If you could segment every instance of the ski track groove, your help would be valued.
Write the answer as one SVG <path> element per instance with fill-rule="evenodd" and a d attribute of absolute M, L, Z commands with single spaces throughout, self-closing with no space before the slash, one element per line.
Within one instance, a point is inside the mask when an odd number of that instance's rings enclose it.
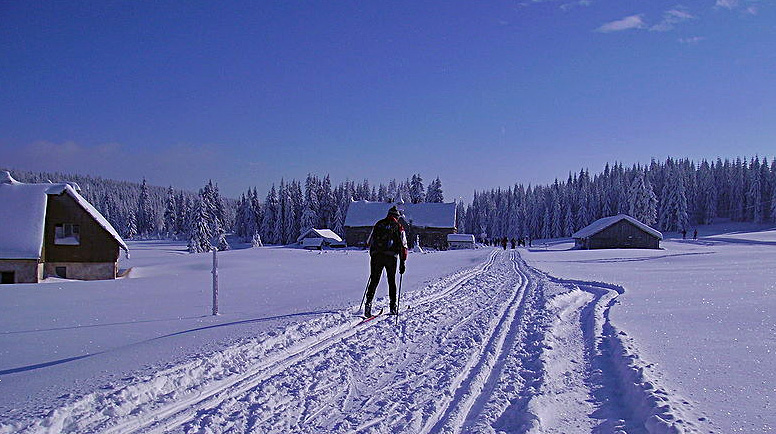
<path fill-rule="evenodd" d="M 440 432 L 460 432 L 477 398 L 487 384 L 487 378 L 490 378 L 494 368 L 495 362 L 503 357 L 504 344 L 515 320 L 515 312 L 522 303 L 527 285 L 527 276 L 519 271 L 513 253 L 510 257 L 511 266 L 520 277 L 518 286 L 507 306 L 499 314 L 495 325 L 489 332 L 487 338 L 487 344 L 482 347 L 479 353 L 473 354 L 464 370 L 456 379 L 452 385 L 455 390 L 450 398 L 444 400 L 443 405 L 427 423 L 421 433 Z M 475 314 L 466 317 L 467 320 Z"/>

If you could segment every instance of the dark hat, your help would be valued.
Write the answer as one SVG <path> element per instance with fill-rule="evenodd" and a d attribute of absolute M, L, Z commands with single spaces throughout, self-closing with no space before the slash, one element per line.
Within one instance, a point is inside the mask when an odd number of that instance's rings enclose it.
<path fill-rule="evenodd" d="M 396 206 L 392 206 L 388 211 L 388 216 L 400 217 L 400 213 Z"/>

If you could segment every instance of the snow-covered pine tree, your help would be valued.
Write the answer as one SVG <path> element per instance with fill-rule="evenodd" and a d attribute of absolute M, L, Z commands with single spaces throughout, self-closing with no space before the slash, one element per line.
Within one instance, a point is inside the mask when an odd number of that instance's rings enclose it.
<path fill-rule="evenodd" d="M 465 225 L 466 211 L 465 206 L 462 200 L 458 200 L 456 203 L 456 226 L 458 233 L 465 233 Z"/>
<path fill-rule="evenodd" d="M 186 223 L 188 215 L 191 211 L 191 206 L 190 199 L 181 191 L 176 196 L 176 210 L 177 210 L 175 218 L 175 232 L 177 235 L 177 239 L 186 239 L 187 235 L 187 227 Z"/>
<path fill-rule="evenodd" d="M 230 246 L 227 241 L 225 233 L 224 234 L 223 232 L 218 235 L 217 248 L 218 251 L 225 251 L 230 250 Z"/>
<path fill-rule="evenodd" d="M 286 185 L 284 179 L 281 179 L 278 191 L 278 203 L 276 219 L 273 224 L 274 226 L 274 231 L 276 235 L 276 244 L 285 244 L 287 236 L 285 222 L 285 216 L 289 210 L 289 204 Z"/>
<path fill-rule="evenodd" d="M 751 217 L 751 221 L 755 223 L 762 223 L 764 220 L 764 214 L 762 198 L 762 183 L 760 177 L 760 167 L 759 158 L 755 157 L 751 162 L 748 173 L 748 186 L 747 197 L 749 205 L 748 208 L 748 213 Z"/>
<path fill-rule="evenodd" d="M 134 238 L 137 234 L 137 229 L 136 220 L 134 212 L 130 211 L 128 215 L 126 220 L 127 222 L 127 226 L 125 232 L 125 237 L 129 239 Z"/>
<path fill-rule="evenodd" d="M 654 225 L 656 219 L 657 199 L 647 177 L 643 171 L 637 170 L 629 189 L 629 194 L 630 201 L 628 209 L 628 214 L 634 218 L 650 226 Z"/>
<path fill-rule="evenodd" d="M 421 203 L 425 201 L 425 191 L 422 177 L 418 174 L 414 174 L 410 182 L 409 187 L 410 201 L 414 204 Z"/>
<path fill-rule="evenodd" d="M 717 208 L 717 189 L 715 185 L 714 175 L 708 162 L 704 159 L 697 170 L 698 193 L 696 199 L 696 203 L 694 208 L 696 211 L 696 221 L 701 224 L 710 224 L 716 216 Z"/>
<path fill-rule="evenodd" d="M 261 226 L 261 236 L 266 243 L 273 244 L 278 243 L 278 234 L 275 225 L 276 221 L 279 220 L 278 199 L 277 193 L 274 183 L 267 195 L 263 209 L 264 211 Z"/>
<path fill-rule="evenodd" d="M 776 224 L 776 157 L 771 163 L 770 175 L 771 183 L 771 192 L 770 205 L 771 215 L 770 221 Z"/>
<path fill-rule="evenodd" d="M 745 188 L 744 175 L 746 162 L 742 162 L 740 158 L 737 158 L 729 173 L 730 193 L 730 216 L 733 221 L 743 221 L 745 216 L 746 193 Z"/>
<path fill-rule="evenodd" d="M 288 243 L 295 242 L 298 237 L 301 233 L 301 228 L 300 224 L 304 206 L 304 198 L 300 183 L 293 179 L 289 186 L 288 192 L 291 208 L 293 212 L 292 216 L 289 217 L 290 232 L 288 236 L 289 240 Z"/>
<path fill-rule="evenodd" d="M 167 191 L 167 196 L 166 205 L 164 213 L 164 233 L 166 238 L 173 238 L 176 233 L 176 216 L 178 213 L 176 206 L 175 193 L 171 185 Z"/>
<path fill-rule="evenodd" d="M 336 210 L 335 217 L 334 216 L 333 226 L 332 230 L 337 234 L 343 237 L 345 233 L 344 228 L 344 214 L 341 207 L 338 206 Z"/>
<path fill-rule="evenodd" d="M 551 190 L 551 200 L 552 214 L 551 233 L 550 238 L 558 238 L 562 236 L 563 232 L 562 224 L 563 220 L 561 212 L 561 207 L 559 195 L 559 187 L 556 179 L 556 184 Z"/>
<path fill-rule="evenodd" d="M 204 200 L 204 192 L 201 192 L 199 198 L 194 205 L 194 213 L 192 221 L 192 226 L 189 231 L 188 251 L 191 253 L 200 253 L 212 250 L 211 241 L 211 230 L 210 215 Z"/>
<path fill-rule="evenodd" d="M 147 184 L 144 177 L 142 184 L 139 198 L 137 203 L 136 220 L 138 234 L 143 237 L 150 237 L 155 231 L 155 216 L 150 197 Z"/>
<path fill-rule="evenodd" d="M 336 204 L 334 201 L 332 186 L 329 174 L 324 177 L 320 187 L 318 200 L 319 204 L 319 209 L 318 214 L 320 219 L 318 227 L 325 228 L 330 228 L 336 212 Z"/>
<path fill-rule="evenodd" d="M 438 176 L 436 179 L 429 184 L 426 195 L 426 202 L 433 203 L 444 203 L 444 196 L 443 194 L 441 181 Z"/>
<path fill-rule="evenodd" d="M 321 219 L 319 215 L 320 206 L 319 199 L 320 191 L 319 183 L 315 177 L 308 173 L 305 183 L 304 202 L 304 208 L 301 217 L 300 230 L 303 232 L 318 225 Z"/>
<path fill-rule="evenodd" d="M 257 232 L 255 232 L 252 238 L 251 243 L 252 247 L 262 247 L 263 245 L 260 234 Z"/>
<path fill-rule="evenodd" d="M 662 230 L 671 231 L 677 231 L 686 230 L 688 227 L 687 203 L 685 193 L 685 182 L 682 170 L 678 165 L 669 165 L 667 168 L 668 172 L 662 196 L 664 202 L 660 204 L 659 224 Z"/>

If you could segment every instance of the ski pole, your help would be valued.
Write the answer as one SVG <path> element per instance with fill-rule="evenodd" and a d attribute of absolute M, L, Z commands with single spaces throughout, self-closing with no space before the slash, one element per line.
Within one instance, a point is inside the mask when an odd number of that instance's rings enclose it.
<path fill-rule="evenodd" d="M 362 299 L 361 303 L 359 307 L 359 310 L 360 312 L 363 307 L 363 305 L 365 301 L 369 286 L 371 282 L 371 272 L 362 298 Z"/>
<path fill-rule="evenodd" d="M 396 314 L 396 325 L 398 325 L 399 315 L 399 304 L 400 300 L 401 292 L 403 277 L 403 273 L 400 273 L 400 280 L 397 297 Z"/>

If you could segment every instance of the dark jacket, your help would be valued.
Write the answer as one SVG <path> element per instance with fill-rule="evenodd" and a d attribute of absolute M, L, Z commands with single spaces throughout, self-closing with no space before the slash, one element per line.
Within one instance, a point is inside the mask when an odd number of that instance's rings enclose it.
<path fill-rule="evenodd" d="M 377 222 L 373 228 L 367 240 L 367 244 L 370 249 L 370 255 L 373 255 L 377 253 L 391 255 L 399 258 L 403 263 L 407 258 L 408 250 L 408 246 L 404 228 L 394 216 L 388 216 Z M 373 245 L 372 241 L 375 228 L 376 227 L 383 224 L 388 225 L 392 234 L 393 242 L 391 248 L 388 250 L 381 250 L 376 246 Z"/>

